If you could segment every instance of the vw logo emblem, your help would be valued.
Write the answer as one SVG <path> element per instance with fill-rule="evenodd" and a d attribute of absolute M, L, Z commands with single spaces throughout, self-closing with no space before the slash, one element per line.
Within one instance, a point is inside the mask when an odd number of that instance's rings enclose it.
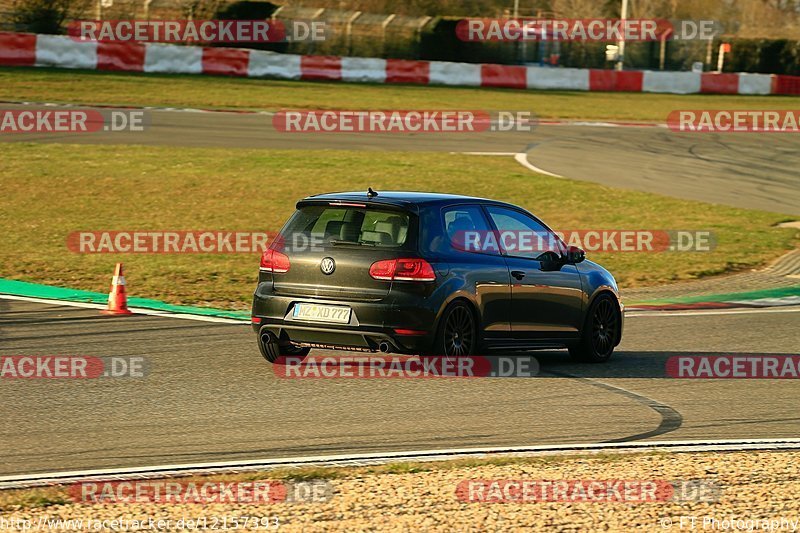
<path fill-rule="evenodd" d="M 329 257 L 325 257 L 321 262 L 320 267 L 321 270 L 324 274 L 329 275 L 333 273 L 335 269 L 335 262 L 333 258 Z"/>

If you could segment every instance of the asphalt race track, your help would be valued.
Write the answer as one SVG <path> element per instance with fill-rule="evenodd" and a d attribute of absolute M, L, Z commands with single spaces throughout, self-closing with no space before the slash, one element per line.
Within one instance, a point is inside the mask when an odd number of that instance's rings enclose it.
<path fill-rule="evenodd" d="M 438 133 L 403 134 L 283 133 L 272 128 L 272 116 L 266 113 L 254 114 L 147 110 L 147 130 L 137 133 L 17 134 L 0 136 L 0 142 L 52 142 L 163 145 L 267 149 L 415 151 L 527 153 L 532 164 L 551 173 L 567 177 L 683 198 L 796 215 L 800 215 L 800 189 L 796 171 L 800 166 L 800 140 L 789 134 L 746 134 L 675 133 L 662 127 L 617 127 L 590 125 L 557 125 L 539 124 L 532 132 Z M 27 107 L 4 104 L 7 109 Z"/>
<path fill-rule="evenodd" d="M 144 378 L 0 380 L 0 403 L 5 407 L 0 432 L 1 476 L 55 471 L 368 452 L 610 441 L 796 437 L 800 431 L 797 380 L 680 380 L 665 377 L 664 360 L 675 354 L 790 354 L 796 352 L 799 308 L 666 314 L 630 313 L 623 342 L 609 365 L 573 365 L 565 352 L 538 353 L 543 376 L 534 378 L 425 379 L 280 379 L 259 355 L 250 327 L 151 316 L 107 317 L 92 309 L 0 299 L 0 355 L 144 356 L 148 371 Z"/>
<path fill-rule="evenodd" d="M 797 327 L 800 308 L 673 313 L 630 313 L 623 342 L 609 365 L 573 365 L 565 352 L 538 353 L 542 376 L 534 378 L 454 379 L 280 379 L 260 356 L 249 326 L 140 315 L 120 318 L 103 317 L 94 309 L 0 299 L 0 355 L 143 356 L 148 370 L 145 377 L 78 380 L 0 379 L 0 403 L 5 407 L 0 432 L 0 476 L 58 471 L 336 454 L 499 446 L 665 440 L 797 437 L 800 433 L 799 380 L 681 380 L 665 377 L 665 360 L 674 355 L 760 354 L 797 354 Z M 0 142 L 60 142 L 269 149 L 478 152 L 525 153 L 530 164 L 558 175 L 685 198 L 798 215 L 800 210 L 797 170 L 800 166 L 800 142 L 792 136 L 775 134 L 765 143 L 763 135 L 675 134 L 663 128 L 541 124 L 531 133 L 429 134 L 284 134 L 271 127 L 271 115 L 149 110 L 149 129 L 141 133 L 4 135 Z"/>

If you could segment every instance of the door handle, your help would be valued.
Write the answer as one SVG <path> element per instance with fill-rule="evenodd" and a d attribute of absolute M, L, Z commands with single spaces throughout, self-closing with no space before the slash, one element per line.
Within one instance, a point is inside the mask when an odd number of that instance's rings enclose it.
<path fill-rule="evenodd" d="M 511 275 L 518 280 L 522 280 L 525 276 L 525 273 L 522 271 L 514 270 L 516 271 L 511 271 Z"/>

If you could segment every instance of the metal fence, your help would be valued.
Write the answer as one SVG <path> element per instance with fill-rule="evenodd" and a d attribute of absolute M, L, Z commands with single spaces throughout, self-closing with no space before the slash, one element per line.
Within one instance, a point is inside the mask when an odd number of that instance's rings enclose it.
<path fill-rule="evenodd" d="M 289 45 L 289 52 L 304 54 L 322 54 L 370 57 L 418 57 L 423 33 L 437 20 L 433 17 L 410 17 L 393 14 L 379 14 L 332 9 L 289 6 L 281 6 L 273 14 L 272 18 L 281 21 L 288 27 L 297 22 L 322 22 L 325 28 L 325 40 L 320 42 L 312 41 L 302 41 L 294 42 Z"/>

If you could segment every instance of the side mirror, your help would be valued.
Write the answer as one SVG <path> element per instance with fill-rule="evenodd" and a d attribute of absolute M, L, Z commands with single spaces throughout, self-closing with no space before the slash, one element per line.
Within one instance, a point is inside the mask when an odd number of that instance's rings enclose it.
<path fill-rule="evenodd" d="M 585 258 L 585 251 L 580 248 L 576 246 L 568 246 L 565 259 L 567 263 L 576 264 L 582 262 Z"/>

